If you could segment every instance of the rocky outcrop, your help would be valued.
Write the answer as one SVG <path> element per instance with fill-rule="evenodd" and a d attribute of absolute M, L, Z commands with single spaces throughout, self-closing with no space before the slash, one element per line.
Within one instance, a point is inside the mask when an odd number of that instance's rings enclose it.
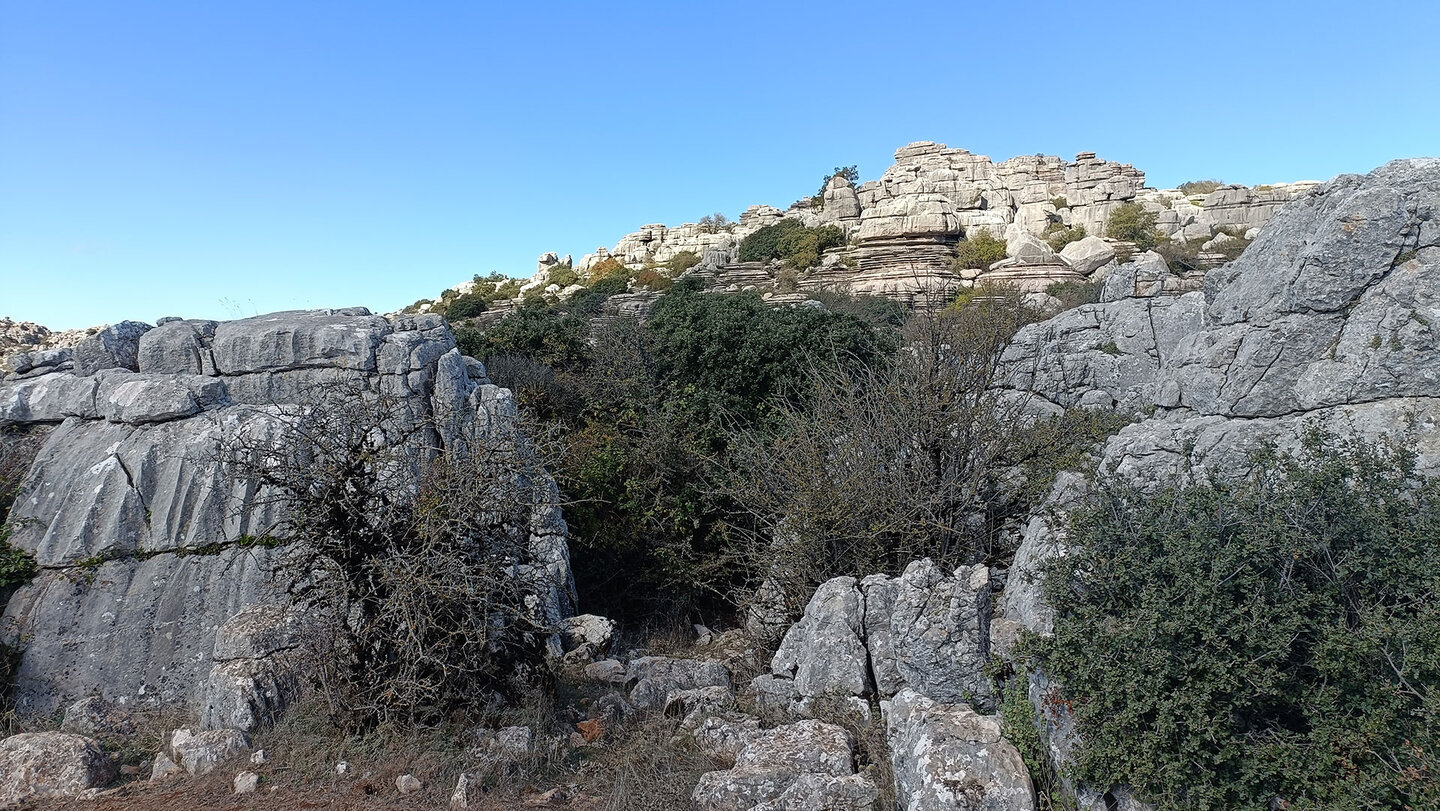
<path fill-rule="evenodd" d="M 1432 326 L 1440 315 L 1440 159 L 1395 160 L 1365 176 L 1345 175 L 1312 190 L 1279 211 L 1238 260 L 1205 276 L 1204 290 L 1169 299 L 1149 298 L 1139 280 L 1124 298 L 1083 307 L 1022 331 L 1006 355 L 1016 389 L 1032 389 L 1047 399 L 1079 380 L 1080 400 L 1150 415 L 1124 428 L 1104 446 L 1098 467 L 1144 484 L 1187 475 L 1227 474 L 1244 469 L 1246 454 L 1266 443 L 1290 449 L 1312 428 L 1373 440 L 1387 438 L 1415 451 L 1422 472 L 1440 472 L 1440 343 Z M 1046 561 L 1066 552 L 1063 526 L 1050 521 L 1048 508 L 1030 519 L 1008 581 L 1003 608 L 1007 620 L 1041 633 L 1050 632 L 1052 617 L 1040 591 L 1039 574 Z M 1031 694 L 1048 727 L 1052 756 L 1063 765 L 1070 744 L 1067 719 L 1055 715 L 1054 702 L 1040 701 L 1049 686 L 1035 673 Z M 1061 476 L 1046 507 L 1061 510 L 1085 489 L 1083 478 Z M 1076 786 L 1082 801 L 1094 794 Z"/>
<path fill-rule="evenodd" d="M 78 735 L 56 732 L 21 733 L 0 741 L 0 807 L 8 807 L 49 797 L 75 797 L 105 786 L 117 775 L 117 763 L 101 750 L 98 741 Z"/>
<path fill-rule="evenodd" d="M 1205 244 L 1209 253 L 1220 249 L 1214 239 L 1247 239 L 1285 204 L 1307 193 L 1317 184 L 1306 182 L 1259 187 L 1224 186 L 1206 195 L 1187 195 L 1179 190 L 1146 188 L 1144 173 L 1130 165 L 1101 159 L 1092 152 L 1080 152 L 1072 162 L 1055 156 L 1025 155 L 999 162 L 939 143 L 923 141 L 901 147 L 882 176 L 858 186 L 840 174 L 828 181 L 817 201 L 807 196 L 786 209 L 765 205 L 750 206 L 734 224 L 648 225 L 584 256 L 574 267 L 582 273 L 613 257 L 635 269 L 664 262 L 685 251 L 696 253 L 711 276 L 724 275 L 737 262 L 739 243 L 757 230 L 789 217 L 809 227 L 832 224 L 845 230 L 850 244 L 825 256 L 820 266 L 799 275 L 800 290 L 840 287 L 856 294 L 884 296 L 919 309 L 940 306 L 961 288 L 988 283 L 1014 285 L 1027 292 L 1041 292 L 1050 284 L 1102 278 L 1117 248 L 1102 238 L 1111 215 L 1123 203 L 1137 203 L 1155 214 L 1158 231 L 1175 242 Z M 1012 243 L 1011 256 L 993 269 L 957 271 L 951 265 L 957 241 L 985 230 Z M 1054 227 L 1084 228 L 1088 236 L 1057 256 L 1040 238 Z M 538 272 L 523 288 L 547 289 L 549 269 L 564 263 L 555 253 L 542 254 Z M 1221 254 L 1206 253 L 1206 267 L 1222 261 Z M 773 285 L 772 273 L 747 283 Z"/>
<path fill-rule="evenodd" d="M 490 384 L 481 365 L 460 355 L 442 319 L 433 315 L 385 318 L 356 308 L 280 313 L 229 322 L 170 320 L 154 329 L 130 321 L 105 329 L 76 348 L 74 369 L 0 382 L 0 424 L 57 423 L 22 484 L 24 495 L 12 509 L 13 544 L 34 554 L 42 571 L 12 597 L 4 615 L 12 640 L 25 640 L 15 696 L 22 713 L 50 713 L 91 692 L 123 705 L 179 704 L 201 712 L 207 725 L 245 726 L 273 711 L 286 687 L 264 664 L 290 643 L 285 629 L 265 628 L 248 609 L 274 601 L 271 578 L 274 549 L 257 541 L 280 518 L 273 500 L 226 466 L 220 450 L 231 437 L 273 435 L 278 415 L 305 403 L 339 378 L 394 396 L 403 405 L 415 453 L 432 454 L 458 447 L 475 431 L 504 431 L 514 422 L 514 402 L 508 391 Z M 529 532 L 531 557 L 550 585 L 537 599 L 537 611 L 553 622 L 572 613 L 573 596 L 563 524 L 551 484 L 549 502 L 536 504 Z"/>
<path fill-rule="evenodd" d="M 807 606 L 802 619 L 788 630 L 771 662 L 771 672 L 756 678 L 752 684 L 762 705 L 800 715 L 811 714 L 817 702 L 836 701 L 868 716 L 870 698 L 888 698 L 908 687 L 944 702 L 968 702 L 981 708 L 993 708 L 993 692 L 984 669 L 989 660 L 990 572 L 985 566 L 962 567 L 947 575 L 927 559 L 911 563 L 899 579 L 874 574 L 857 583 L 854 578 L 840 576 L 821 585 Z"/>

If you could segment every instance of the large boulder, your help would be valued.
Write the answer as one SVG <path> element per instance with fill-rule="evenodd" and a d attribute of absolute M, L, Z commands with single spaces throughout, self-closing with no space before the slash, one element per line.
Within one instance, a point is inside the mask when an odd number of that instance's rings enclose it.
<path fill-rule="evenodd" d="M 125 321 L 105 327 L 79 343 L 73 350 L 74 371 L 79 375 L 90 375 L 105 369 L 124 369 L 134 371 L 138 370 L 138 357 L 139 343 L 143 335 L 151 329 L 150 325 L 134 321 Z"/>
<path fill-rule="evenodd" d="M 1091 235 L 1065 245 L 1060 252 L 1059 256 L 1076 271 L 1087 276 L 1115 260 L 1116 252 L 1104 239 Z"/>
<path fill-rule="evenodd" d="M 967 706 L 939 703 L 907 689 L 890 700 L 886 720 L 898 805 L 904 811 L 1026 811 L 1034 808 L 1033 789 L 1029 773 L 1019 752 L 1002 737 L 998 717 L 979 715 Z"/>
<path fill-rule="evenodd" d="M 637 708 L 643 710 L 656 710 L 663 709 L 674 693 L 712 686 L 727 688 L 733 687 L 728 670 L 719 662 L 658 656 L 648 656 L 632 660 L 627 668 L 626 682 L 630 687 L 630 702 Z"/>
<path fill-rule="evenodd" d="M 847 709 L 864 718 L 869 715 L 869 698 L 888 698 L 907 686 L 944 701 L 967 701 L 984 708 L 993 707 L 994 695 L 986 670 L 989 662 L 990 578 L 987 566 L 968 566 L 946 573 L 928 559 L 912 562 L 899 579 L 875 574 L 858 583 L 851 577 L 834 578 L 818 587 L 801 619 L 787 631 L 771 663 L 770 671 L 751 681 L 762 707 L 802 715 Z"/>
<path fill-rule="evenodd" d="M 0 741 L 0 806 L 11 806 L 49 797 L 73 797 L 103 787 L 116 778 L 118 763 L 103 751 L 96 740 L 78 735 L 58 732 L 21 733 Z"/>
<path fill-rule="evenodd" d="M 763 731 L 736 718 L 707 724 L 696 735 L 702 746 L 717 755 L 727 753 L 715 746 L 725 746 L 735 756 L 734 768 L 702 774 L 692 798 L 699 811 L 780 811 L 784 809 L 811 809 L 833 811 L 869 809 L 879 793 L 869 778 L 854 773 L 854 740 L 843 728 L 811 719 Z"/>

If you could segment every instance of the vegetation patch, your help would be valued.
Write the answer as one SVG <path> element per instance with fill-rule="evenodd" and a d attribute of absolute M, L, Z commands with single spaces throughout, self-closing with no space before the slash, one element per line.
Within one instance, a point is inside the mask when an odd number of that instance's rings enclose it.
<path fill-rule="evenodd" d="M 1043 667 L 1059 681 L 1083 741 L 1076 753 L 1075 776 L 1091 786 L 1128 785 L 1159 808 L 1422 808 L 1440 802 L 1440 549 L 1440 482 L 1416 475 L 1413 456 L 1395 449 L 1314 433 L 1293 453 L 1262 450 L 1238 482 L 1209 477 L 1146 491 L 1118 481 L 1103 481 L 1070 517 L 1070 555 L 1050 565 L 1045 592 L 1057 612 L 1055 636 L 1037 643 Z"/>

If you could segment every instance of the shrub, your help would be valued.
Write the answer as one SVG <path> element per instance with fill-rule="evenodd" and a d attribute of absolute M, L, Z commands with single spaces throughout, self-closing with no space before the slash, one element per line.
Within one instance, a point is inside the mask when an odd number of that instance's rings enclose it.
<path fill-rule="evenodd" d="M 693 251 L 681 251 L 673 256 L 664 263 L 664 267 L 668 269 L 672 275 L 678 275 L 698 265 L 701 261 L 701 257 Z"/>
<path fill-rule="evenodd" d="M 1222 181 L 1211 179 L 1207 180 L 1188 181 L 1179 185 L 1179 191 L 1188 196 L 1199 195 L 1206 195 L 1216 190 L 1225 185 Z"/>
<path fill-rule="evenodd" d="M 989 230 L 979 229 L 957 243 L 954 265 L 957 269 L 984 269 L 1006 257 L 1006 244 L 1004 240 L 993 235 Z"/>
<path fill-rule="evenodd" d="M 743 262 L 780 260 L 793 268 L 803 270 L 817 265 L 821 254 L 827 249 L 845 245 L 845 232 L 837 226 L 829 225 L 812 229 L 804 226 L 799 220 L 788 218 L 772 225 L 763 227 L 742 240 L 739 251 L 739 260 Z"/>
<path fill-rule="evenodd" d="M 571 265 L 560 265 L 550 268 L 548 275 L 548 279 L 549 283 L 556 284 L 563 288 L 579 283 L 581 280 L 579 273 L 575 271 Z"/>
<path fill-rule="evenodd" d="M 669 276 L 654 269 L 647 269 L 639 272 L 635 278 L 635 283 L 640 286 L 653 291 L 663 291 L 669 289 L 673 284 L 673 279 Z"/>
<path fill-rule="evenodd" d="M 919 316 L 906 326 L 907 346 L 886 365 L 820 369 L 803 376 L 805 397 L 775 404 L 759 430 L 734 437 L 726 493 L 748 519 L 733 519 L 734 533 L 746 543 L 744 560 L 791 609 L 801 607 L 819 583 L 836 576 L 900 571 L 911 560 L 929 556 L 947 566 L 999 557 L 989 515 L 1010 513 L 1014 499 L 1028 496 L 1000 480 L 1028 459 L 1066 447 L 1066 442 L 1024 442 L 1030 421 L 1021 402 L 1003 397 L 995 388 L 1000 356 L 1016 329 L 1035 318 L 1016 290 L 988 289 L 984 298 L 961 310 Z M 1052 456 L 1036 468 L 1051 469 Z"/>
<path fill-rule="evenodd" d="M 811 293 L 810 298 L 819 301 L 829 312 L 842 313 L 854 316 L 882 331 L 896 330 L 906 322 L 907 310 L 903 305 L 889 298 L 867 294 L 853 295 L 836 289 L 826 288 Z"/>
<path fill-rule="evenodd" d="M 490 327 L 472 338 L 467 334 L 467 345 L 461 345 L 464 353 L 483 360 L 494 355 L 525 355 L 559 367 L 582 363 L 586 355 L 587 322 L 577 314 L 557 312 L 542 301 L 527 301 Z"/>
<path fill-rule="evenodd" d="M 1058 210 L 1069 208 L 1069 204 L 1067 198 L 1063 196 L 1058 196 L 1050 199 L 1052 206 Z"/>
<path fill-rule="evenodd" d="M 1054 252 L 1058 253 L 1067 245 L 1085 238 L 1088 233 L 1083 225 L 1068 226 L 1057 222 L 1049 224 L 1041 235 Z"/>
<path fill-rule="evenodd" d="M 442 304 L 443 315 L 449 320 L 460 320 L 475 317 L 485 311 L 487 305 L 484 297 L 473 293 L 460 295 Z"/>
<path fill-rule="evenodd" d="M 555 587 L 533 563 L 529 543 L 531 516 L 551 503 L 549 484 L 535 449 L 517 434 L 502 430 L 476 430 L 445 452 L 428 444 L 434 426 L 413 416 L 403 399 L 363 389 L 359 381 L 343 381 L 313 391 L 303 407 L 274 415 L 276 433 L 262 432 L 229 440 L 221 456 L 243 478 L 257 482 L 272 497 L 284 518 L 270 533 L 283 541 L 274 565 L 291 598 L 314 624 L 305 644 L 310 674 L 335 723 L 354 730 L 389 722 L 434 724 L 456 711 L 479 712 L 496 693 L 513 696 L 543 678 L 547 628 L 528 606 Z"/>
<path fill-rule="evenodd" d="M 1044 588 L 1056 612 L 1055 636 L 1037 645 L 1042 665 L 1063 685 L 1053 699 L 1070 707 L 1082 742 L 1075 756 L 1075 776 L 1092 786 L 1129 785 L 1158 808 L 1421 808 L 1440 802 L 1440 632 L 1440 481 L 1417 476 L 1412 454 L 1312 432 L 1294 453 L 1261 450 L 1238 481 L 1204 477 L 1192 483 L 1164 483 L 1149 493 L 1127 483 L 1104 480 L 1070 516 L 1069 554 L 1048 568 Z"/>
<path fill-rule="evenodd" d="M 1141 250 L 1150 250 L 1166 239 L 1157 229 L 1157 215 L 1136 202 L 1125 202 L 1113 210 L 1107 222 L 1105 236 L 1109 238 L 1133 243 Z"/>
<path fill-rule="evenodd" d="M 608 279 L 616 279 L 629 280 L 633 275 L 633 271 L 621 261 L 614 257 L 607 257 L 591 267 L 588 273 L 588 279 L 591 284 Z"/>
<path fill-rule="evenodd" d="M 1098 303 L 1104 285 L 1103 280 L 1089 281 L 1072 281 L 1055 282 L 1046 288 L 1045 293 L 1060 300 L 1062 310 L 1066 310 L 1086 304 Z"/>

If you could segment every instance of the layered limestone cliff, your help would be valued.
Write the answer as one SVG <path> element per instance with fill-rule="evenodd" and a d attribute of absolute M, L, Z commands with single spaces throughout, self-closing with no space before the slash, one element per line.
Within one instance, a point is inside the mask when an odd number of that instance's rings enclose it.
<path fill-rule="evenodd" d="M 433 315 L 387 318 L 356 308 L 279 313 L 226 322 L 169 319 L 154 328 L 133 321 L 110 326 L 82 342 L 60 362 L 40 366 L 25 356 L 0 384 L 0 426 L 54 425 L 30 470 L 11 513 L 12 544 L 34 554 L 41 573 L 11 598 L 4 614 L 7 639 L 23 649 L 14 696 L 22 713 L 50 713 L 90 693 L 126 705 L 182 705 L 202 714 L 209 725 L 250 727 L 278 701 L 276 674 L 262 666 L 267 656 L 295 643 L 282 610 L 256 613 L 256 606 L 283 607 L 270 576 L 276 550 L 254 541 L 278 520 L 276 501 L 226 464 L 222 450 L 232 437 L 273 435 L 277 415 L 314 402 L 314 393 L 338 379 L 391 396 L 404 405 L 402 434 L 419 458 L 445 452 L 475 433 L 514 430 L 515 405 L 509 391 L 490 384 L 480 363 L 461 356 L 443 319 Z M 528 528 L 532 565 L 544 571 L 548 592 L 538 595 L 536 611 L 551 622 L 573 613 L 574 597 L 563 523 L 552 483 L 546 482 Z"/>
<path fill-rule="evenodd" d="M 581 258 L 573 267 L 583 273 L 611 257 L 636 268 L 665 262 L 686 251 L 702 258 L 702 271 L 728 289 L 774 287 L 774 269 L 736 265 L 740 242 L 759 229 L 790 217 L 810 227 L 834 224 L 847 232 L 848 246 L 827 252 L 820 267 L 799 276 L 800 290 L 836 287 L 858 293 L 884 296 L 914 305 L 984 282 L 1002 282 L 1039 292 L 1051 283 L 1104 277 L 1116 252 L 1102 240 L 1111 214 L 1123 203 L 1136 203 L 1155 214 L 1159 232 L 1177 243 L 1209 245 L 1215 240 L 1250 238 L 1280 207 L 1318 185 L 1310 181 L 1251 188 L 1229 185 L 1201 195 L 1145 187 L 1145 174 L 1131 165 L 1103 160 L 1091 152 L 1080 152 L 1073 161 L 1045 155 L 1021 156 L 999 162 L 939 143 L 924 141 L 903 146 L 882 176 L 856 187 L 842 175 L 831 179 L 817 201 L 807 197 L 784 210 L 768 205 L 751 206 L 733 224 L 718 228 L 711 224 L 649 225 Z M 1011 244 L 1008 260 L 986 271 L 961 272 L 951 267 L 956 242 L 983 229 Z M 1038 237 L 1054 226 L 1083 227 L 1091 239 L 1079 257 L 1074 249 L 1053 253 Z M 545 289 L 551 267 L 572 264 L 547 253 L 526 288 Z"/>

